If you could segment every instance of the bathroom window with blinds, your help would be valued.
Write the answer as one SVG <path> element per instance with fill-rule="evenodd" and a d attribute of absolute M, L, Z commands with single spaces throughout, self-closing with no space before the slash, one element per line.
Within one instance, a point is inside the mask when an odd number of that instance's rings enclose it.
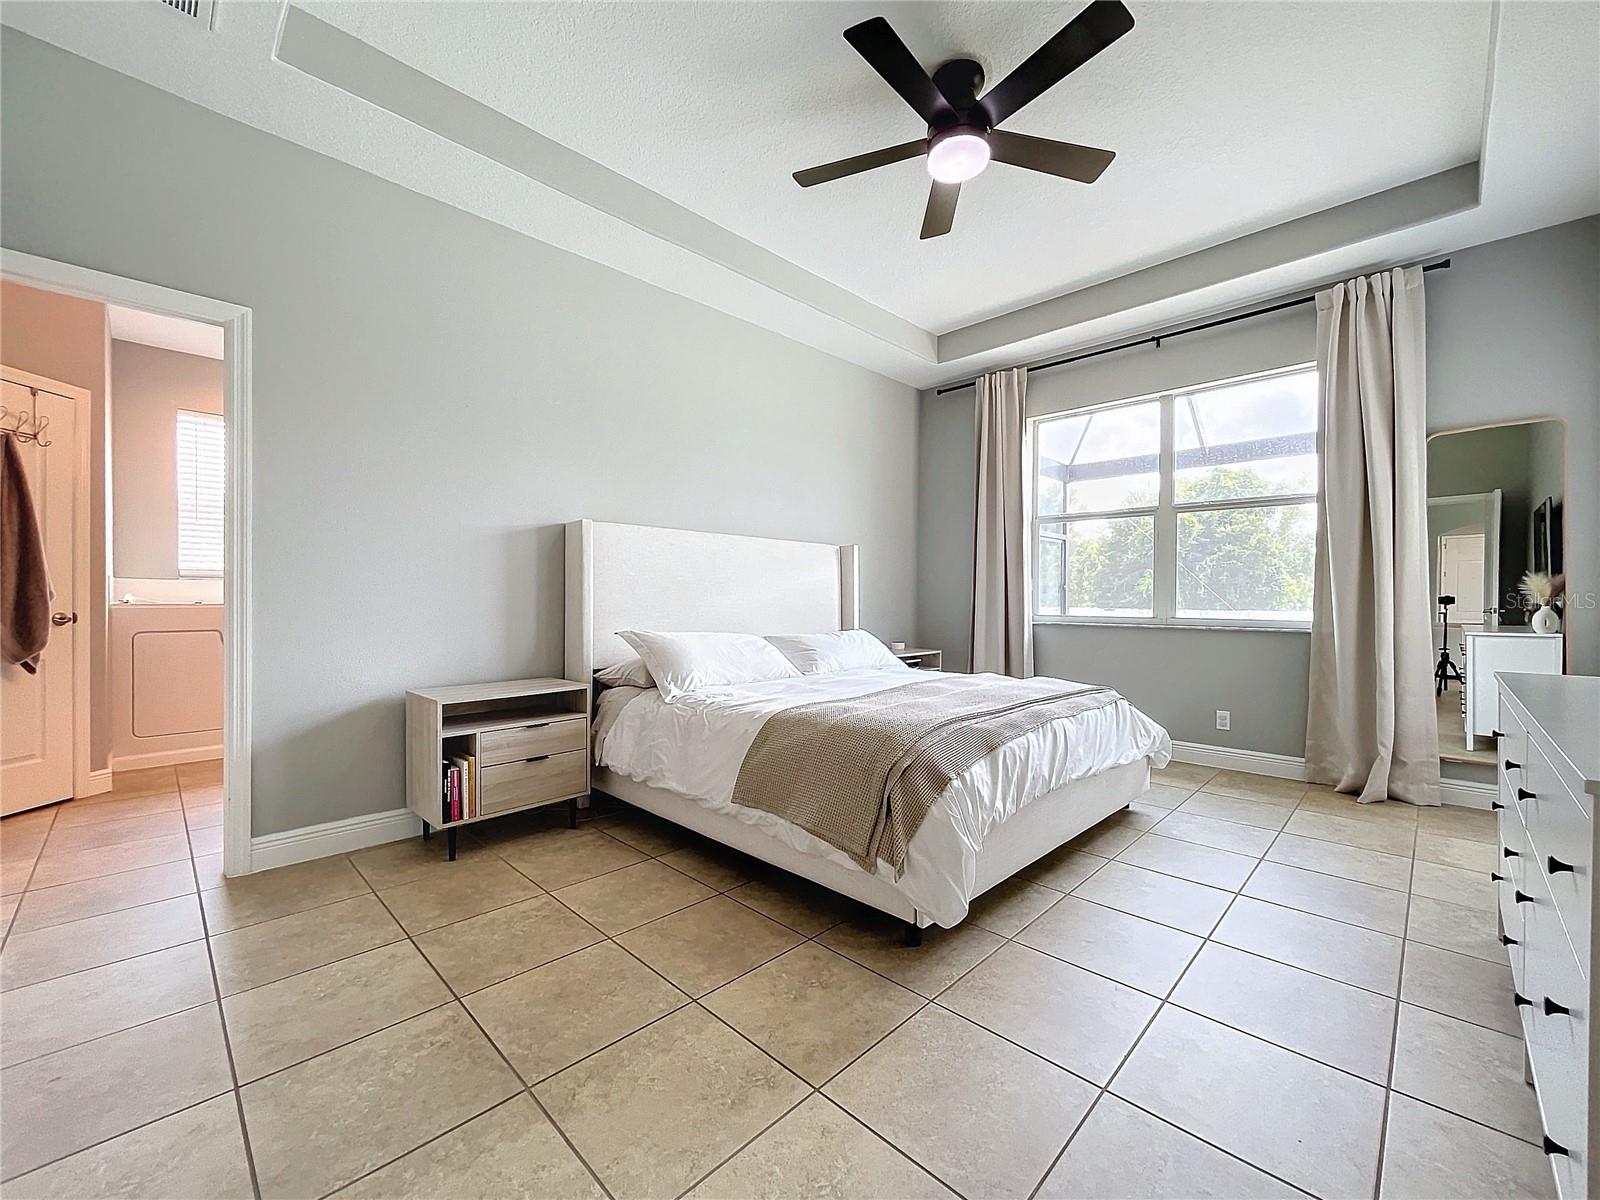
<path fill-rule="evenodd" d="M 177 426 L 178 573 L 183 577 L 221 577 L 224 565 L 225 423 L 221 415 L 178 409 Z"/>

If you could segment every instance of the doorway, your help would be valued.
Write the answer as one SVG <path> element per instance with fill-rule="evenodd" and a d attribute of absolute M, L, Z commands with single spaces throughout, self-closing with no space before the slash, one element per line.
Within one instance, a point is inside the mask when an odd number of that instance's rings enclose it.
<path fill-rule="evenodd" d="M 30 732 L 43 764 L 26 786 L 14 786 L 10 770 L 3 780 L 6 812 L 37 800 L 36 791 L 60 791 L 61 694 L 70 698 L 69 760 L 72 764 L 70 794 L 76 801 L 105 795 L 118 765 L 138 791 L 138 771 L 186 773 L 220 820 L 218 874 L 239 875 L 251 871 L 250 796 L 250 553 L 250 310 L 240 306 L 4 249 L 0 253 L 0 280 L 71 302 L 86 302 L 180 324 L 220 343 L 221 414 L 206 414 L 204 404 L 174 406 L 171 415 L 172 454 L 158 456 L 175 478 L 188 468 L 188 495 L 181 533 L 186 568 L 135 576 L 117 571 L 110 473 L 86 449 L 93 440 L 105 455 L 115 417 L 106 394 L 72 397 L 80 411 L 71 422 L 50 410 L 52 432 L 88 433 L 72 514 L 79 527 L 71 555 L 83 559 L 99 519 L 101 540 L 113 547 L 66 592 L 56 583 L 60 659 L 84 657 L 83 679 L 57 680 L 31 698 L 7 684 L 6 765 L 33 767 L 25 758 Z M 117 608 L 198 609 L 197 592 L 216 600 L 203 629 L 175 629 L 164 648 L 151 639 L 129 651 L 128 664 L 136 674 L 143 654 L 146 678 L 161 684 L 165 667 L 149 650 L 207 660 L 221 671 L 206 697 L 186 687 L 153 690 L 140 714 L 163 722 L 160 732 L 190 743 L 166 746 L 147 762 L 113 757 L 109 684 L 94 696 L 104 706 L 91 714 L 82 697 L 91 691 L 86 669 L 91 660 L 109 675 L 115 648 L 109 618 Z M 62 486 L 51 482 L 48 463 L 34 490 L 52 494 Z M 101 344 L 107 366 L 116 346 L 107 323 Z M 99 476 L 101 493 L 86 500 L 82 479 Z M 21 734 L 11 734 L 13 710 L 26 715 Z M 42 453 L 50 455 L 62 445 L 52 436 Z M 7 350 L 13 346 L 13 322 L 6 322 Z M 153 726 L 130 716 L 136 733 Z M 62 572 L 52 563 L 52 581 Z M 220 468 L 221 480 L 206 477 Z"/>

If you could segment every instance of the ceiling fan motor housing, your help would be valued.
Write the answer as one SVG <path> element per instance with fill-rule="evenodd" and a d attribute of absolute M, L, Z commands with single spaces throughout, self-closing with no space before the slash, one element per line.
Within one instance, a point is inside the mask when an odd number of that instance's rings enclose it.
<path fill-rule="evenodd" d="M 982 91 L 985 80 L 985 73 L 981 65 L 973 59 L 959 58 L 947 61 L 933 72 L 932 79 L 939 91 L 956 111 L 964 123 L 972 123 L 969 118 L 978 115 L 978 97 Z M 930 128 L 930 137 L 934 131 Z"/>

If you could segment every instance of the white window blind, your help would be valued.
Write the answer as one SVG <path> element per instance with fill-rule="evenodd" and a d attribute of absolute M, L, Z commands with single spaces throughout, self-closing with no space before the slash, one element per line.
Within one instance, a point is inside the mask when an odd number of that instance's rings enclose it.
<path fill-rule="evenodd" d="M 219 577 L 224 572 L 225 425 L 222 416 L 180 409 L 177 413 L 178 572 L 182 577 Z"/>

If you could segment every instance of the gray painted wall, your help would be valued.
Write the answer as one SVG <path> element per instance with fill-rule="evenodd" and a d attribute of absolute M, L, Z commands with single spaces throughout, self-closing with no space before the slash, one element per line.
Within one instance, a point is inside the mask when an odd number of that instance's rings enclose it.
<path fill-rule="evenodd" d="M 1600 615 L 1594 604 L 1600 581 L 1600 251 L 1600 218 L 1591 218 L 1453 254 L 1453 269 L 1427 276 L 1428 426 L 1433 431 L 1525 417 L 1554 416 L 1567 422 L 1567 517 L 1569 670 L 1600 673 Z M 1309 638 L 1299 633 L 1039 625 L 1034 631 L 1039 672 L 1110 682 L 1165 725 L 1176 739 L 1297 756 L 1303 754 Z M 965 661 L 969 634 L 974 454 L 971 389 L 944 396 L 923 393 L 920 445 L 918 640 L 946 648 L 953 662 Z M 1029 411 L 1034 414 L 1118 399 L 1315 359 L 1315 316 L 1310 307 L 1042 373 L 1029 381 Z M 1214 730 L 1214 709 L 1232 711 L 1232 731 Z"/>
<path fill-rule="evenodd" d="M 251 306 L 255 314 L 254 832 L 262 835 L 402 804 L 402 694 L 406 687 L 560 672 L 563 659 L 561 522 L 582 517 L 862 544 L 864 623 L 882 636 L 909 638 L 914 624 L 917 404 L 914 390 L 263 134 L 7 30 L 2 51 L 3 245 Z"/>

